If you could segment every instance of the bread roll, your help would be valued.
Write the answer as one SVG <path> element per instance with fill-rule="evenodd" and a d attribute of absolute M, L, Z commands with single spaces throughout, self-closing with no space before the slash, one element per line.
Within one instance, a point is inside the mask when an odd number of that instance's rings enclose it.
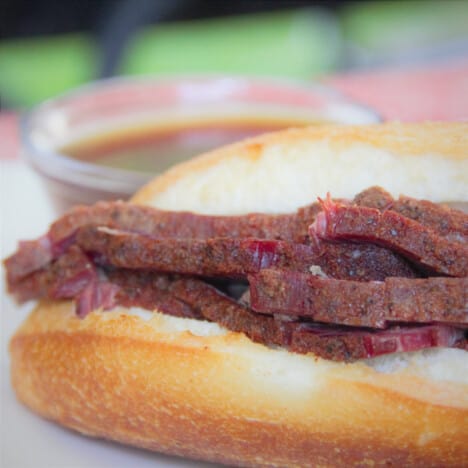
<path fill-rule="evenodd" d="M 433 349 L 411 353 L 400 353 L 345 364 L 255 344 L 242 334 L 230 332 L 213 323 L 175 317 L 134 308 L 118 308 L 108 312 L 95 311 L 83 319 L 76 318 L 70 301 L 41 301 L 10 342 L 12 382 L 19 399 L 40 415 L 85 434 L 175 455 L 230 464 L 250 466 L 360 466 L 367 465 L 462 466 L 468 458 L 468 352 L 458 349 Z M 401 193 L 435 201 L 468 202 L 468 123 L 438 124 L 391 124 L 357 127 L 333 126 L 314 127 L 269 134 L 226 147 L 171 169 L 138 192 L 132 201 L 171 210 L 191 210 L 202 213 L 233 214 L 252 212 L 289 212 L 330 192 L 336 197 L 351 197 L 363 189 L 378 183 L 395 196 Z"/>

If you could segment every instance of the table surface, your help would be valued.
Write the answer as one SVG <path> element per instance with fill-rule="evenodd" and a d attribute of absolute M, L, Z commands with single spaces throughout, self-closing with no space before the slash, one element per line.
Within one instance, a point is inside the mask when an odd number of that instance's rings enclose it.
<path fill-rule="evenodd" d="M 6 468 L 50 467 L 201 466 L 206 465 L 138 450 L 103 441 L 90 439 L 63 429 L 34 415 L 16 401 L 9 383 L 9 360 L 7 350 L 8 339 L 23 320 L 31 308 L 30 304 L 19 307 L 5 294 L 2 268 L 1 289 L 1 389 L 2 423 L 0 465 Z M 356 100 L 376 109 L 384 118 L 405 121 L 444 120 L 468 120 L 468 60 L 414 68 L 349 74 L 329 78 L 325 80 Z M 19 157 L 18 126 L 18 115 L 13 112 L 0 113 L 0 255 L 2 259 L 14 250 L 19 239 L 35 238 L 45 232 L 54 215 L 40 181 Z"/>

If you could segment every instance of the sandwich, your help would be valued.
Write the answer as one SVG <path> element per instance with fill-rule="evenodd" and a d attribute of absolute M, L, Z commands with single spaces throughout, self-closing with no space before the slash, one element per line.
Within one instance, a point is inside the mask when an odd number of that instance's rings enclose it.
<path fill-rule="evenodd" d="M 388 124 L 365 126 L 317 126 L 268 134 L 224 147 L 170 169 L 137 192 L 130 201 L 103 202 L 74 208 L 57 220 L 41 238 L 20 243 L 17 251 L 4 261 L 8 290 L 21 302 L 34 299 L 38 304 L 10 341 L 11 379 L 18 399 L 38 414 L 81 433 L 176 456 L 241 466 L 462 466 L 468 458 L 468 214 L 468 123 Z"/>

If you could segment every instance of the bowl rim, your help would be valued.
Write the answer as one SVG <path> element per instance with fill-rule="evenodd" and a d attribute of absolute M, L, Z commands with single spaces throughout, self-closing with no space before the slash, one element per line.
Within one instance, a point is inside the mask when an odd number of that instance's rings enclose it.
<path fill-rule="evenodd" d="M 327 100 L 346 105 L 362 114 L 369 124 L 383 121 L 379 113 L 367 105 L 359 103 L 348 97 L 335 88 L 314 80 L 308 81 L 291 78 L 242 74 L 209 73 L 207 74 L 172 74 L 125 76 L 114 77 L 92 81 L 48 99 L 21 113 L 19 119 L 19 131 L 22 156 L 42 175 L 77 186 L 91 188 L 97 188 L 104 192 L 132 192 L 137 184 L 141 185 L 157 175 L 153 173 L 146 174 L 135 171 L 103 166 L 89 162 L 76 160 L 56 150 L 39 148 L 31 138 L 35 117 L 59 104 L 66 104 L 74 101 L 85 95 L 99 94 L 103 89 L 116 88 L 124 86 L 143 84 L 149 85 L 176 84 L 205 81 L 217 81 L 229 79 L 257 85 L 265 84 L 317 94 Z"/>

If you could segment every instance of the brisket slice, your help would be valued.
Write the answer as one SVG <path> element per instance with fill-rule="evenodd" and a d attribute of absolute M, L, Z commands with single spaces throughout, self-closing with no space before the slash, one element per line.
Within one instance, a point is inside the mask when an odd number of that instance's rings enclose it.
<path fill-rule="evenodd" d="M 361 206 L 378 209 L 380 211 L 386 210 L 392 208 L 394 203 L 394 199 L 391 194 L 379 186 L 374 186 L 360 192 L 354 197 L 353 202 L 354 205 Z"/>
<path fill-rule="evenodd" d="M 244 278 L 248 273 L 258 271 L 262 268 L 270 266 L 279 266 L 305 272 L 315 259 L 315 255 L 306 245 L 267 240 L 216 238 L 206 240 L 194 239 L 154 239 L 143 235 L 114 230 L 103 227 L 96 228 L 89 226 L 79 230 L 77 236 L 78 245 L 88 252 L 92 252 L 100 264 L 123 268 L 157 271 L 200 276 L 234 278 Z"/>
<path fill-rule="evenodd" d="M 318 266 L 325 275 L 343 279 L 355 279 L 363 281 L 380 280 L 388 276 L 414 277 L 415 273 L 407 263 L 396 255 L 383 248 L 375 246 L 358 246 L 354 244 L 322 244 L 319 251 L 313 246 L 272 240 L 216 238 L 206 240 L 192 239 L 153 239 L 142 235 L 108 229 L 103 227 L 87 227 L 79 229 L 77 236 L 77 242 L 84 250 L 98 254 L 99 262 L 121 268 L 148 269 L 164 272 L 214 277 L 242 278 L 263 268 L 276 267 L 298 271 L 307 272 L 314 266 Z"/>
<path fill-rule="evenodd" d="M 295 213 L 278 215 L 268 214 L 250 214 L 239 216 L 211 216 L 185 212 L 174 212 L 122 202 L 100 202 L 90 207 L 81 206 L 73 209 L 52 224 L 47 234 L 37 240 L 21 242 L 18 251 L 5 260 L 8 282 L 14 282 L 44 267 L 64 252 L 74 241 L 76 231 L 86 225 L 103 226 L 115 229 L 134 232 L 160 238 L 190 238 L 205 239 L 215 237 L 244 238 L 249 237 L 284 240 L 299 243 L 308 243 L 308 227 L 320 209 L 318 202 L 300 209 Z"/>
<path fill-rule="evenodd" d="M 5 261 L 9 281 L 16 281 L 43 267 L 63 253 L 74 240 L 74 235 L 77 229 L 86 225 L 100 225 L 115 229 L 137 232 L 155 237 L 188 238 L 232 237 L 236 238 L 249 237 L 283 240 L 299 243 L 309 243 L 307 229 L 321 209 L 320 205 L 315 203 L 302 208 L 291 214 L 251 214 L 239 216 L 216 216 L 200 215 L 188 212 L 173 212 L 122 202 L 101 202 L 89 207 L 76 207 L 53 223 L 48 233 L 39 239 L 20 243 L 18 251 Z M 427 226 L 436 230 L 442 235 L 454 240 L 466 238 L 468 228 L 467 215 L 457 210 L 452 210 L 437 204 L 403 197 L 396 201 L 382 189 L 375 187 L 364 191 L 355 198 L 355 204 L 374 207 L 381 210 L 390 208 Z"/>
<path fill-rule="evenodd" d="M 220 293 L 209 285 L 193 279 L 178 280 L 173 289 L 177 297 L 197 308 L 206 319 L 219 323 L 231 331 L 242 332 L 254 341 L 269 345 L 277 345 L 298 353 L 313 353 L 326 359 L 345 361 L 374 357 L 382 354 L 400 351 L 410 351 L 437 346 L 452 346 L 465 340 L 463 331 L 452 327 L 442 326 L 419 326 L 396 327 L 383 331 L 358 330 L 345 327 L 332 327 L 304 322 L 280 321 L 271 316 L 262 316 L 253 312 Z"/>
<path fill-rule="evenodd" d="M 323 243 L 318 253 L 312 245 L 292 244 L 287 242 L 250 239 L 213 239 L 204 241 L 188 239 L 152 239 L 136 234 L 113 231 L 106 228 L 96 228 L 88 226 L 79 230 L 78 239 L 86 250 L 91 251 L 94 255 L 86 255 L 77 244 L 71 246 L 63 254 L 43 268 L 15 281 L 7 280 L 9 292 L 13 294 L 19 302 L 42 297 L 65 298 L 72 297 L 79 279 L 97 275 L 94 264 L 121 266 L 128 268 L 158 269 L 173 273 L 215 276 L 222 282 L 228 277 L 246 278 L 248 273 L 257 272 L 261 268 L 274 266 L 302 271 L 317 270 L 325 276 L 363 281 L 382 280 L 389 276 L 415 277 L 415 272 L 404 260 L 386 249 L 377 246 L 346 243 L 335 244 Z M 52 291 L 63 291 L 59 295 Z M 232 289 L 228 283 L 226 290 Z"/>
<path fill-rule="evenodd" d="M 340 330 L 335 327 L 324 328 L 314 324 L 300 324 L 292 331 L 290 350 L 299 353 L 313 352 L 322 358 L 338 361 L 352 361 L 365 358 L 372 358 L 380 355 L 398 352 L 407 352 L 436 347 L 454 347 L 466 349 L 467 341 L 463 330 L 443 325 L 405 326 L 395 326 L 385 330 L 373 331 L 367 330 L 355 331 L 347 329 Z"/>
<path fill-rule="evenodd" d="M 331 199 L 327 199 L 323 204 L 324 211 L 318 214 L 309 231 L 312 236 L 327 240 L 343 240 L 374 243 L 396 251 L 410 260 L 433 272 L 450 276 L 462 277 L 468 275 L 468 245 L 464 243 L 451 241 L 438 235 L 431 229 L 426 227 L 419 223 L 390 210 L 382 212 L 376 209 L 358 206 L 348 206 L 334 203 Z"/>
<path fill-rule="evenodd" d="M 75 298 L 77 316 L 84 318 L 90 311 L 98 309 L 108 310 L 118 306 L 143 308 L 149 310 L 158 310 L 169 315 L 214 321 L 232 331 L 243 333 L 254 341 L 270 346 L 280 346 L 298 353 L 313 353 L 318 356 L 336 361 L 361 359 L 398 351 L 410 351 L 437 346 L 454 346 L 466 348 L 466 340 L 461 330 L 443 325 L 394 327 L 384 331 L 367 330 L 357 328 L 328 326 L 301 321 L 282 320 L 271 315 L 258 314 L 223 294 L 213 287 L 199 280 L 149 272 L 129 270 L 111 270 L 80 276 L 87 257 L 75 245 L 55 263 L 53 269 L 40 272 L 46 278 L 38 283 L 43 286 L 35 289 L 44 297 L 55 298 Z M 58 262 L 68 265 L 65 282 L 59 283 L 60 273 Z M 55 274 L 56 282 L 50 280 Z"/>
<path fill-rule="evenodd" d="M 97 270 L 92 260 L 77 246 L 71 246 L 67 251 L 56 260 L 52 262 L 45 268 L 34 272 L 22 279 L 16 282 L 8 282 L 8 289 L 15 297 L 19 302 L 45 297 L 59 299 L 76 297 L 86 285 L 97 280 L 98 276 Z"/>
<path fill-rule="evenodd" d="M 109 310 L 113 308 L 118 304 L 118 300 L 117 296 L 119 292 L 119 287 L 107 281 L 101 279 L 89 282 L 75 298 L 75 310 L 78 317 L 83 318 L 91 312 L 91 311 L 100 309 L 103 310 Z"/>
<path fill-rule="evenodd" d="M 354 204 L 371 208 L 375 208 L 380 211 L 391 210 L 420 223 L 425 226 L 430 228 L 449 240 L 464 242 L 468 242 L 468 215 L 462 211 L 451 208 L 443 204 L 435 203 L 425 200 L 420 200 L 405 196 L 401 196 L 396 200 L 387 192 L 380 187 L 371 187 L 358 194 L 353 200 Z"/>
<path fill-rule="evenodd" d="M 467 328 L 468 322 L 468 278 L 448 278 L 442 277 L 423 279 L 388 278 L 383 282 L 361 282 L 319 278 L 312 275 L 282 270 L 265 269 L 254 275 L 249 276 L 250 290 L 250 304 L 254 311 L 270 314 L 274 313 L 305 317 L 318 322 L 377 328 L 386 328 L 390 322 L 423 323 L 440 323 Z"/>
<path fill-rule="evenodd" d="M 18 249 L 15 253 L 3 261 L 6 269 L 6 276 L 8 284 L 14 283 L 34 272 L 48 265 L 54 258 L 51 242 L 47 234 L 36 240 L 26 241 L 19 242 Z"/>
<path fill-rule="evenodd" d="M 319 243 L 310 244 L 310 249 L 315 252 L 317 256 L 315 264 L 320 267 L 321 271 L 327 276 L 332 278 L 362 281 L 381 281 L 388 277 L 417 277 L 421 276 L 420 272 L 404 258 L 388 249 L 374 244 L 358 244 L 344 241 L 337 243 L 323 241 Z M 314 267 L 309 270 L 314 273 Z"/>
<path fill-rule="evenodd" d="M 171 291 L 171 287 L 174 283 L 174 278 L 166 275 L 132 271 L 122 271 L 116 270 L 106 272 L 105 279 L 90 282 L 76 298 L 76 311 L 78 316 L 83 318 L 92 311 L 97 309 L 108 310 L 118 306 L 130 308 L 139 307 L 149 310 L 158 310 L 169 315 L 187 318 L 204 319 L 193 307 L 178 299 Z"/>
<path fill-rule="evenodd" d="M 105 226 L 110 228 L 136 232 L 154 237 L 175 238 L 197 238 L 204 239 L 214 237 L 231 237 L 235 238 L 252 237 L 287 240 L 294 242 L 305 242 L 308 238 L 307 227 L 321 209 L 319 204 L 315 203 L 302 208 L 294 213 L 277 215 L 271 214 L 256 213 L 234 216 L 218 216 L 197 214 L 190 212 L 166 211 L 151 207 L 122 202 L 100 202 L 90 207 L 76 207 L 53 224 L 50 229 L 49 234 L 52 242 L 65 238 L 75 231 L 80 227 L 91 224 Z"/>
<path fill-rule="evenodd" d="M 96 266 L 93 262 L 77 245 L 73 245 L 62 255 L 44 269 L 35 272 L 18 282 L 10 285 L 10 292 L 14 294 L 17 300 L 21 302 L 33 299 L 47 298 L 52 299 L 75 299 L 77 316 L 83 317 L 93 310 L 99 308 L 106 310 L 118 305 L 125 307 L 131 307 L 136 304 L 144 308 L 151 310 L 156 307 L 163 312 L 177 316 L 195 318 L 203 318 L 195 313 L 189 306 L 173 297 L 168 287 L 173 281 L 172 276 L 149 274 L 151 273 L 123 270 L 104 270 Z"/>
<path fill-rule="evenodd" d="M 173 279 L 153 273 L 145 275 L 133 272 L 129 272 L 121 276 L 117 296 L 119 301 L 124 301 L 126 306 L 144 307 L 150 310 L 158 309 L 173 314 L 173 305 L 168 300 L 184 304 L 193 317 L 202 317 L 210 321 L 218 323 L 231 331 L 243 333 L 252 340 L 270 346 L 279 346 L 298 353 L 313 353 L 317 356 L 337 361 L 347 361 L 378 356 L 382 354 L 400 351 L 411 351 L 438 346 L 464 346 L 464 332 L 456 328 L 439 325 L 394 327 L 384 331 L 358 330 L 345 327 L 333 327 L 297 321 L 282 321 L 270 316 L 257 314 L 221 293 L 213 287 L 199 280 L 187 278 Z M 145 289 L 152 289 L 157 284 L 158 295 Z M 153 305 L 145 300 L 150 296 L 156 301 Z M 131 292 L 136 286 L 140 293 L 136 294 Z M 116 284 L 116 277 L 111 278 L 112 284 Z M 129 292 L 123 294 L 122 289 Z"/>

